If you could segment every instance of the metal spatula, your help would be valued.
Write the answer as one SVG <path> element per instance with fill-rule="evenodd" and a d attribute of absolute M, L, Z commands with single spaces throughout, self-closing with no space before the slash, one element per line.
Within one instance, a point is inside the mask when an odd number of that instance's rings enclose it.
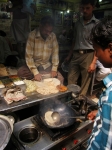
<path fill-rule="evenodd" d="M 55 122 L 59 122 L 61 118 L 60 114 L 57 112 L 53 112 L 51 116 L 52 118 Z M 85 116 L 80 116 L 70 117 L 66 116 L 68 117 L 64 116 L 63 118 L 71 118 L 75 119 L 73 118 L 78 119 L 85 119 Z"/>

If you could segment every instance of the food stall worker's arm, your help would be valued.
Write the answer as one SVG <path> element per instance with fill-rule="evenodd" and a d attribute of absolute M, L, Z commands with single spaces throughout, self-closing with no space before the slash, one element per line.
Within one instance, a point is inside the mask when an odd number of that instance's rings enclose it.
<path fill-rule="evenodd" d="M 32 73 L 34 74 L 34 77 L 38 75 L 40 75 L 34 62 L 33 53 L 34 55 L 34 43 L 35 45 L 34 41 L 34 37 L 35 37 L 34 33 L 30 33 L 27 41 L 26 48 L 26 61 L 27 65 Z M 38 78 L 37 80 L 39 80 Z"/>
<path fill-rule="evenodd" d="M 51 76 L 53 77 L 57 76 L 57 70 L 59 62 L 59 48 L 57 40 L 55 34 L 53 36 L 53 44 L 52 42 L 53 46 L 53 50 L 51 56 L 52 54 L 52 67 Z"/>
<path fill-rule="evenodd" d="M 95 71 L 96 67 L 96 63 L 98 58 L 97 58 L 95 53 L 97 52 L 94 52 L 94 56 L 91 64 L 90 65 L 88 69 L 88 73 L 89 71 L 91 73 Z"/>
<path fill-rule="evenodd" d="M 94 120 L 98 111 L 99 110 L 93 110 L 95 111 L 91 111 L 88 115 L 87 118 L 90 120 Z"/>

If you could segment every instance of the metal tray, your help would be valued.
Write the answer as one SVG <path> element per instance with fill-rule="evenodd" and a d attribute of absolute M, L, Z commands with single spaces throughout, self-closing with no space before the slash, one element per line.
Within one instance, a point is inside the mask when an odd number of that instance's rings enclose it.
<path fill-rule="evenodd" d="M 20 87 L 24 93 L 26 90 L 26 85 L 22 79 L 21 79 L 17 76 L 16 76 L 12 75 L 14 76 L 9 76 L 10 80 L 11 79 L 15 86 Z"/>
<path fill-rule="evenodd" d="M 3 76 L 5 77 L 0 77 L 1 82 L 4 84 L 5 88 L 0 88 L 0 92 L 1 96 L 3 92 L 6 88 L 9 88 L 13 86 L 16 86 L 21 88 L 24 93 L 26 90 L 26 85 L 23 80 L 21 80 L 18 76 L 18 81 L 22 81 L 22 84 L 17 85 L 19 84 L 15 84 L 17 83 L 13 80 L 14 79 L 10 77 L 12 76 Z"/>

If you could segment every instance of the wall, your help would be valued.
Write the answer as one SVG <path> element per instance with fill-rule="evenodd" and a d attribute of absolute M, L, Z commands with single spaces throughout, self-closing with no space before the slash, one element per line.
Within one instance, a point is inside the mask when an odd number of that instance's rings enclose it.
<path fill-rule="evenodd" d="M 31 30 L 39 26 L 39 22 L 42 16 L 47 15 L 51 15 L 55 20 L 55 26 L 54 31 L 57 35 L 57 38 L 59 35 L 62 31 L 64 29 L 68 31 L 71 27 L 72 25 L 72 21 L 74 12 L 79 12 L 79 5 L 78 1 L 77 3 L 62 1 L 58 2 L 41 0 L 36 0 L 37 10 L 34 16 L 31 21 Z M 9 37 L 10 35 L 9 29 L 10 31 L 11 18 L 7 19 L 1 19 L 1 11 L 0 14 L 0 29 L 5 31 L 8 35 Z M 104 15 L 106 14 L 107 16 L 107 11 L 103 9 L 108 8 L 108 9 L 112 8 L 112 5 L 110 4 L 106 4 L 108 5 L 101 5 L 100 8 L 96 8 L 95 11 L 99 16 L 101 14 L 100 18 L 101 16 L 101 19 L 104 11 Z M 67 10 L 71 11 L 69 12 L 71 13 L 67 13 Z M 2 3 L 3 5 L 3 1 L 0 5 L 0 7 Z M 112 12 L 108 12 L 111 14 L 112 14 Z M 76 17 L 75 14 L 74 16 Z"/>
<path fill-rule="evenodd" d="M 74 3 L 61 1 L 58 2 L 54 1 L 56 2 L 52 1 L 49 1 L 47 4 L 47 1 L 42 0 L 38 0 L 36 1 L 37 9 L 37 10 L 34 17 L 32 18 L 31 23 L 31 29 L 33 30 L 34 28 L 39 26 L 39 22 L 42 17 L 46 15 L 49 15 L 53 17 L 55 22 L 55 26 L 54 31 L 57 35 L 57 36 L 61 33 L 62 29 L 66 29 L 69 30 L 71 28 L 72 24 L 72 19 L 74 7 Z M 67 13 L 67 10 L 69 10 L 69 13 Z"/>
<path fill-rule="evenodd" d="M 54 18 L 55 22 L 55 26 L 54 31 L 57 35 L 58 37 L 60 33 L 61 33 L 63 29 L 69 30 L 71 28 L 72 22 L 72 16 L 74 8 L 74 3 L 61 1 L 59 3 L 58 1 L 54 3 L 55 2 L 51 1 L 48 2 L 44 0 L 36 0 L 37 11 L 36 12 L 34 16 L 32 17 L 31 22 L 31 30 L 32 30 L 37 27 L 39 26 L 39 22 L 42 17 L 46 15 L 50 15 Z M 10 17 L 5 19 L 2 19 L 2 15 L 1 14 L 3 13 L 8 14 L 5 12 L 0 12 L 0 29 L 5 31 L 8 35 L 9 37 L 10 35 L 10 31 L 11 19 Z M 2 2 L 0 4 L 0 9 L 2 4 L 7 4 Z M 67 11 L 68 10 L 71 12 L 67 13 Z"/>
<path fill-rule="evenodd" d="M 1 11 L 2 7 L 2 5 L 6 5 L 6 3 L 2 2 L 0 2 L 0 30 L 2 30 L 6 32 L 7 36 L 11 38 L 10 31 L 10 27 L 12 19 L 11 18 L 11 13 L 7 13 L 6 11 Z"/>

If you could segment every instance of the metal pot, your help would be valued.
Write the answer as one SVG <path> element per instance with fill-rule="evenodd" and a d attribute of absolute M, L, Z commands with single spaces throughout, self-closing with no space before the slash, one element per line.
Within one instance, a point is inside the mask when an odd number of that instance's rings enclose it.
<path fill-rule="evenodd" d="M 81 89 L 78 85 L 72 84 L 68 84 L 70 85 L 67 85 L 68 90 L 72 92 L 72 97 L 75 98 L 78 96 L 81 90 Z"/>
<path fill-rule="evenodd" d="M 21 130 L 19 134 L 19 141 L 20 139 L 21 143 L 26 144 L 32 144 L 38 141 L 40 137 L 40 133 L 37 128 L 32 126 L 33 127 L 29 126 L 31 127 L 26 127 Z"/>
<path fill-rule="evenodd" d="M 46 126 L 50 128 L 64 128 L 69 126 L 73 124 L 74 123 L 76 119 L 72 118 L 67 118 L 67 116 L 70 117 L 75 117 L 76 115 L 75 111 L 70 107 L 67 104 L 63 103 L 60 101 L 56 99 L 48 99 L 50 100 L 45 100 L 40 103 L 39 114 L 41 118 L 41 119 Z M 50 124 L 46 121 L 45 115 L 48 111 L 53 112 L 58 112 L 60 116 L 60 120 L 57 124 L 57 121 L 56 123 L 54 122 Z"/>
<path fill-rule="evenodd" d="M 4 149 L 8 143 L 10 139 L 11 135 L 13 131 L 13 124 L 12 117 L 10 120 L 7 116 L 1 115 L 0 116 L 0 150 L 4 150 Z"/>

